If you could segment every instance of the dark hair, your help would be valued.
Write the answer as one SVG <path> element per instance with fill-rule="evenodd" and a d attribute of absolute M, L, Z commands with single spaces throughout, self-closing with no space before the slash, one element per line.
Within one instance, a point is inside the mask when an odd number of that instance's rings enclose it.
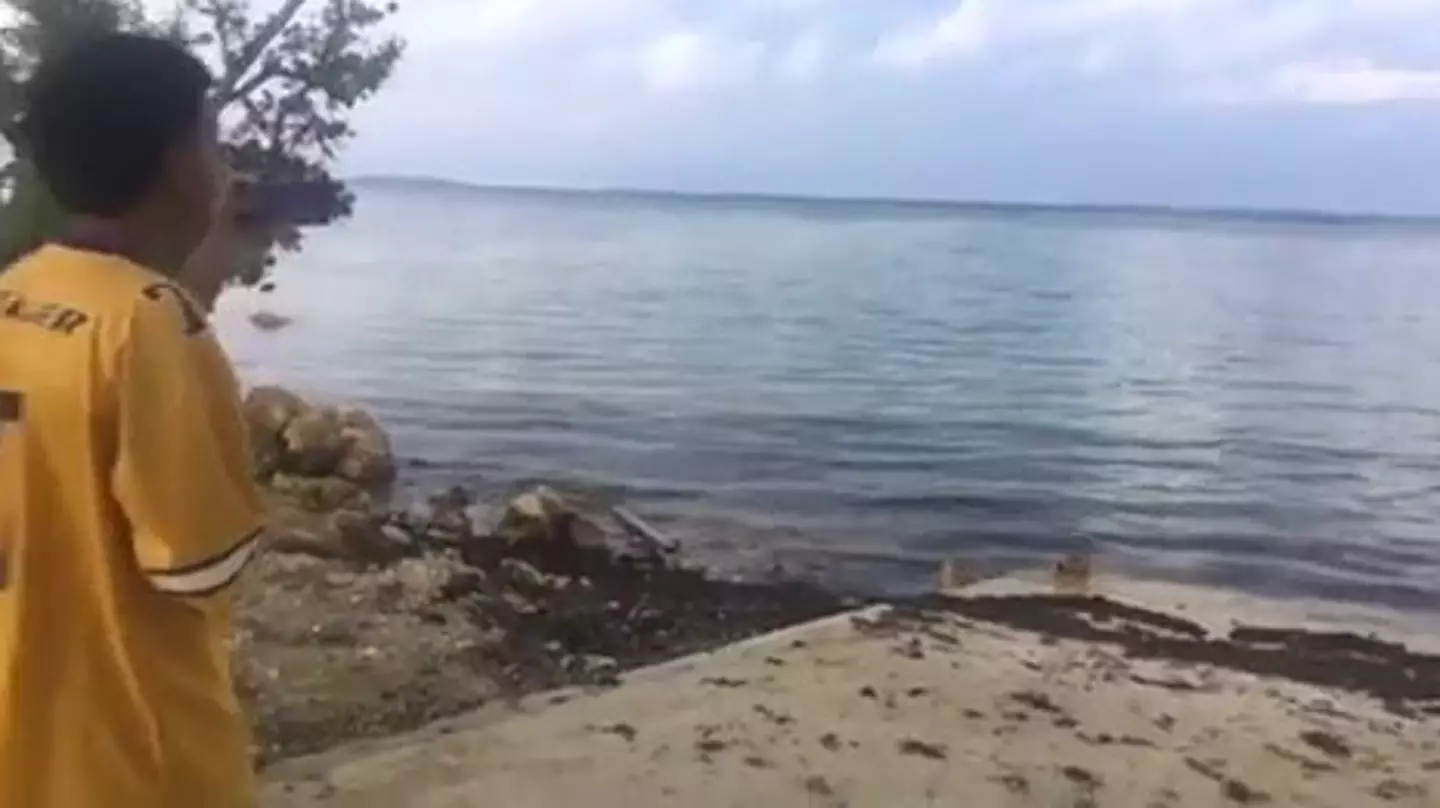
<path fill-rule="evenodd" d="M 204 123 L 211 78 L 205 66 L 180 46 L 167 40 L 131 34 L 110 33 L 82 40 L 42 63 L 26 87 L 21 132 L 22 142 L 38 172 L 58 201 L 72 213 L 114 217 L 133 207 L 153 188 L 168 150 Z"/>

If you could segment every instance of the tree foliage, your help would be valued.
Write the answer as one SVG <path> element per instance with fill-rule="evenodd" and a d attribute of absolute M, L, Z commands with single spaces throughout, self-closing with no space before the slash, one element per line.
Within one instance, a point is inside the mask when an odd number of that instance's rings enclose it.
<path fill-rule="evenodd" d="M 0 125 L 16 154 L 2 174 L 10 195 L 0 213 L 0 251 L 0 261 L 53 234 L 61 218 L 24 164 L 23 146 L 13 138 L 21 82 L 42 56 L 95 30 L 143 30 L 176 38 L 208 61 L 217 77 L 215 96 L 226 150 L 233 169 L 269 180 L 327 180 L 333 189 L 330 220 L 350 216 L 355 198 L 329 171 L 340 149 L 355 135 L 349 120 L 355 107 L 375 94 L 387 82 L 403 52 L 403 41 L 384 32 L 384 22 L 397 10 L 395 3 L 370 0 L 285 0 L 270 14 L 257 14 L 248 0 L 179 0 L 170 13 L 146 17 L 136 0 L 2 0 L 14 12 L 15 22 L 0 32 Z M 247 283 L 259 282 L 269 261 L 237 268 L 237 280 Z M 298 248 L 298 233 L 279 233 L 279 246 Z"/>

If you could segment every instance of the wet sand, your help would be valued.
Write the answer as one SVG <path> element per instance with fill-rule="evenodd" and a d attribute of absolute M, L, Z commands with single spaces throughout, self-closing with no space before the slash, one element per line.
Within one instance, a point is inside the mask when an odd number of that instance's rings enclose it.
<path fill-rule="evenodd" d="M 512 806 L 900 806 L 965 803 L 986 806 L 1215 806 L 1220 805 L 1431 806 L 1440 798 L 1440 674 L 1433 617 L 1299 601 L 1276 601 L 1193 587 L 1128 581 L 1098 582 L 1108 598 L 1049 595 L 1045 582 L 1010 579 L 985 583 L 951 597 L 932 597 L 825 618 L 704 654 L 625 674 L 619 686 L 552 691 L 450 720 L 403 737 L 344 747 L 316 757 L 281 762 L 269 771 L 264 808 L 501 805 Z"/>

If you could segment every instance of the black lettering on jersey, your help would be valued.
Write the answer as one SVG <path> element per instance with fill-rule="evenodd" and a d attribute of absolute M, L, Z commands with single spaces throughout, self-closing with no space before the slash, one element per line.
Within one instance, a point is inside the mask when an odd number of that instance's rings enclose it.
<path fill-rule="evenodd" d="M 0 390 L 0 462 L 5 462 L 5 453 L 15 449 L 6 447 L 7 434 L 18 428 L 24 416 L 24 396 L 16 391 Z M 12 517 L 7 519 L 7 510 L 4 502 L 0 500 L 0 591 L 5 591 L 8 581 L 7 562 L 14 537 L 11 532 L 17 527 Z"/>
<path fill-rule="evenodd" d="M 0 290 L 0 319 L 31 325 L 64 336 L 72 335 L 81 327 L 90 322 L 92 318 L 85 312 L 57 303 L 31 300 L 12 290 Z"/>
<path fill-rule="evenodd" d="M 180 288 L 171 283 L 159 282 L 146 287 L 143 291 L 144 297 L 155 302 L 167 297 L 180 308 L 184 324 L 184 333 L 190 337 L 204 332 L 208 327 L 206 316 Z"/>

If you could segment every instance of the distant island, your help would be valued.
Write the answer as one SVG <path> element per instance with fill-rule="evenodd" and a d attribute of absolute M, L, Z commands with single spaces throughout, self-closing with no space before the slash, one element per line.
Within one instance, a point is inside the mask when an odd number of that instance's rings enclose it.
<path fill-rule="evenodd" d="M 1431 231 L 1440 227 L 1440 216 L 1286 209 L 1169 206 L 1136 204 L 1067 204 L 1017 201 L 981 201 L 957 199 L 919 199 L 782 194 L 760 192 L 690 191 L 638 188 L 596 188 L 481 184 L 443 178 L 397 175 L 361 175 L 347 180 L 356 189 L 419 193 L 456 193 L 527 198 L 602 199 L 663 204 L 829 208 L 840 210 L 884 208 L 896 213 L 925 214 L 959 213 L 982 216 L 1006 216 L 1027 215 L 1104 217 L 1186 221 L 1207 220 L 1246 221 L 1261 223 L 1327 225 L 1371 225 Z"/>

